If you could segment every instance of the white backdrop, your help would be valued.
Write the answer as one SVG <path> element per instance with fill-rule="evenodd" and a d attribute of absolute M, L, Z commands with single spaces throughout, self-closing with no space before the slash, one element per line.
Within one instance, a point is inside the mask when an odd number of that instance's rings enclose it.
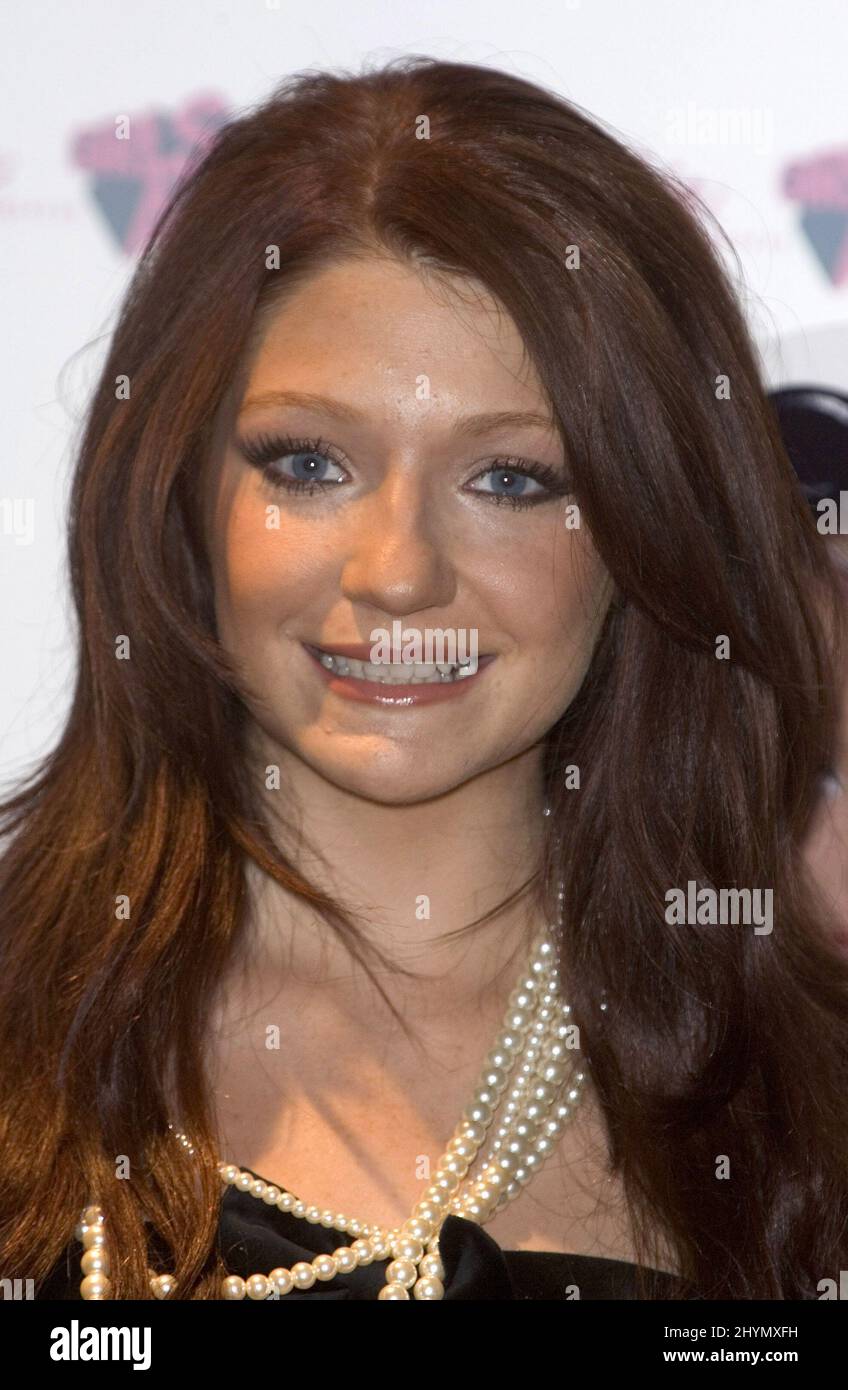
<path fill-rule="evenodd" d="M 66 712 L 72 663 L 65 563 L 64 516 L 73 444 L 133 260 L 201 122 L 261 100 L 285 74 L 307 67 L 355 69 L 411 52 L 488 65 L 540 82 L 579 104 L 640 154 L 686 178 L 714 211 L 742 260 L 741 293 L 770 384 L 813 382 L 848 387 L 848 102 L 846 98 L 847 0 L 684 0 L 416 0 L 416 4 L 376 0 L 112 0 L 4 0 L 0 16 L 0 395 L 3 425 L 0 455 L 0 787 L 2 791 L 53 742 Z M 114 141 L 115 119 L 124 113 L 133 122 L 133 142 Z M 115 162 L 130 145 L 132 167 Z"/>

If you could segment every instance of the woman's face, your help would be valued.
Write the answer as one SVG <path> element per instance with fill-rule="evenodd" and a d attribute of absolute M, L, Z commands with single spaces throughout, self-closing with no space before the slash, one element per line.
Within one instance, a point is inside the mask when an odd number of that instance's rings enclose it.
<path fill-rule="evenodd" d="M 581 686 L 612 588 L 584 527 L 569 527 L 568 465 L 542 391 L 515 325 L 480 288 L 389 260 L 338 262 L 292 292 L 264 323 L 216 455 L 206 510 L 220 640 L 241 665 L 254 724 L 282 767 L 291 756 L 340 788 L 382 803 L 408 803 L 438 795 L 537 746 Z M 470 651 L 494 657 L 448 699 L 388 702 L 350 697 L 306 648 L 365 643 L 398 621 L 404 634 L 454 630 Z M 242 450 L 271 440 L 269 477 Z M 551 473 L 547 484 L 524 474 L 537 464 Z M 305 490 L 288 491 L 273 479 L 308 482 Z"/>

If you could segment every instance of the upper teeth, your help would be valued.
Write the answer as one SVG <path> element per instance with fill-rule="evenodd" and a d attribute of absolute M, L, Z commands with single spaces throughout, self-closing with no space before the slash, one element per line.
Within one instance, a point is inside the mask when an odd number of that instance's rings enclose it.
<path fill-rule="evenodd" d="M 465 662 L 447 663 L 423 663 L 377 664 L 316 650 L 316 654 L 323 665 L 341 675 L 388 684 L 438 683 L 446 680 L 466 678 L 477 671 L 477 660 L 469 657 Z"/>

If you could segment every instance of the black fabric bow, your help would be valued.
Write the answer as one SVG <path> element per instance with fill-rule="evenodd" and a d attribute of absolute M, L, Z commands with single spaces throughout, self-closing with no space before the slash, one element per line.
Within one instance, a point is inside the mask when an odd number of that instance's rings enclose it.
<path fill-rule="evenodd" d="M 319 1253 L 332 1253 L 340 1246 L 350 1244 L 351 1237 L 294 1216 L 229 1186 L 222 1201 L 219 1226 L 219 1247 L 228 1272 L 246 1279 L 254 1273 L 266 1274 L 276 1267 L 290 1268 L 299 1261 L 309 1262 Z M 502 1248 L 477 1224 L 461 1217 L 448 1215 L 441 1228 L 439 1251 L 445 1271 L 445 1300 L 513 1299 L 517 1296 Z M 294 1289 L 280 1297 L 286 1301 L 306 1298 L 375 1300 L 386 1281 L 387 1260 L 383 1259 L 325 1281 L 318 1280 L 307 1290 Z"/>

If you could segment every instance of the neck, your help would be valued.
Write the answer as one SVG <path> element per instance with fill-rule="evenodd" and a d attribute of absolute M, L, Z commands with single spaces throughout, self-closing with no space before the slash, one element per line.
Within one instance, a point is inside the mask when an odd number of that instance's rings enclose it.
<path fill-rule="evenodd" d="M 282 763 L 280 749 L 264 749 L 268 762 L 280 764 L 285 791 L 265 792 L 275 841 L 290 862 L 314 884 L 352 912 L 365 940 L 380 950 L 390 964 L 412 973 L 400 977 L 373 960 L 372 966 L 386 992 L 410 1013 L 433 1016 L 502 998 L 504 977 L 519 969 L 531 935 L 545 924 L 534 883 L 504 910 L 472 931 L 450 936 L 516 893 L 539 873 L 544 832 L 541 745 L 437 798 L 413 804 L 385 804 L 364 798 L 332 784 L 294 756 Z M 374 1001 L 373 984 L 334 931 L 308 903 L 247 861 L 249 932 L 241 965 L 262 988 L 319 984 L 347 1008 Z"/>

